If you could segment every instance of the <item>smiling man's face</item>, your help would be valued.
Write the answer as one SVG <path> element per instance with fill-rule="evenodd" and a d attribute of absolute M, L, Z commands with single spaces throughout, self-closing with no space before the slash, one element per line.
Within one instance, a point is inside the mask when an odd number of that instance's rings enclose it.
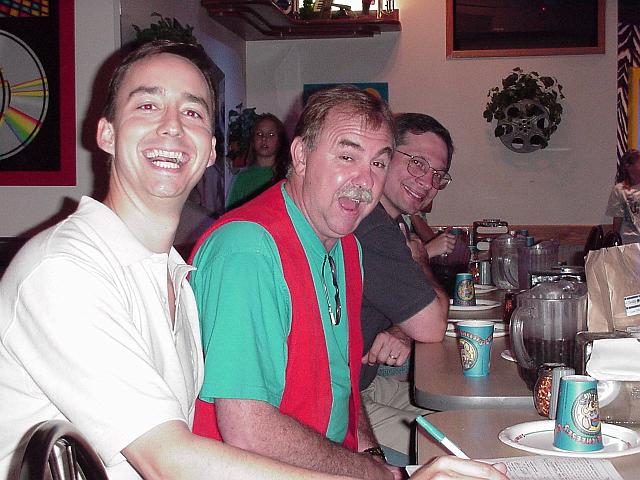
<path fill-rule="evenodd" d="M 414 214 L 424 209 L 434 198 L 439 191 L 432 186 L 433 170 L 429 171 L 426 175 L 418 178 L 414 177 L 408 172 L 407 167 L 410 157 L 396 151 L 392 159 L 388 170 L 386 182 L 381 202 L 387 212 L 394 218 L 402 214 Z M 431 132 L 419 134 L 406 133 L 402 142 L 397 149 L 409 155 L 422 157 L 427 160 L 432 168 L 436 170 L 445 170 L 447 166 L 448 151 L 445 142 L 437 135 Z"/>
<path fill-rule="evenodd" d="M 98 145 L 113 156 L 110 182 L 109 195 L 125 196 L 146 202 L 152 199 L 175 199 L 183 202 L 208 165 L 215 159 L 215 139 L 212 131 L 213 99 L 209 98 L 209 92 L 203 75 L 191 62 L 177 55 L 162 53 L 141 60 L 133 64 L 125 75 L 116 98 L 116 111 L 112 123 L 102 117 L 98 127 Z"/>

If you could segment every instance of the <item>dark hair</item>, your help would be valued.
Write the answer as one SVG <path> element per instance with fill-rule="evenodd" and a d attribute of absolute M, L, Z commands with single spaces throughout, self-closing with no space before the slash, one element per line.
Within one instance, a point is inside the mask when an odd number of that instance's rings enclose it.
<path fill-rule="evenodd" d="M 214 79 L 216 68 L 204 49 L 199 45 L 179 42 L 171 40 L 158 40 L 145 43 L 128 54 L 113 73 L 109 84 L 107 98 L 103 112 L 103 116 L 110 122 L 114 121 L 116 106 L 116 97 L 125 75 L 132 65 L 141 60 L 164 53 L 172 54 L 183 58 L 191 62 L 204 76 L 210 95 L 212 111 L 210 113 L 213 128 L 215 124 L 216 96 Z"/>
<path fill-rule="evenodd" d="M 349 115 L 363 118 L 366 127 L 376 130 L 382 127 L 386 127 L 392 135 L 393 148 L 395 149 L 397 138 L 393 116 L 387 104 L 382 98 L 364 90 L 348 85 L 343 85 L 316 92 L 310 96 L 296 126 L 294 135 L 301 138 L 309 152 L 315 150 L 318 137 L 323 127 L 327 116 L 331 110 L 335 108 L 344 109 Z"/>
<path fill-rule="evenodd" d="M 442 124 L 432 117 L 428 115 L 419 113 L 400 113 L 395 116 L 395 120 L 399 138 L 399 144 L 402 145 L 406 140 L 407 133 L 418 135 L 426 133 L 433 133 L 442 139 L 447 147 L 447 164 L 446 169 L 448 170 L 450 167 L 454 150 L 453 142 L 449 132 Z"/>
<path fill-rule="evenodd" d="M 264 113 L 257 116 L 251 134 L 251 140 L 247 154 L 247 165 L 253 165 L 256 160 L 256 153 L 254 145 L 254 137 L 259 123 L 265 120 L 270 120 L 276 125 L 278 146 L 273 167 L 274 173 L 274 181 L 278 181 L 285 178 L 289 162 L 289 146 L 290 146 L 284 125 L 280 119 L 271 113 Z"/>
<path fill-rule="evenodd" d="M 627 184 L 627 186 L 631 186 L 628 172 L 627 167 L 634 164 L 640 159 L 640 151 L 635 149 L 629 149 L 624 153 L 619 162 L 616 180 L 617 183 L 623 182 Z"/>

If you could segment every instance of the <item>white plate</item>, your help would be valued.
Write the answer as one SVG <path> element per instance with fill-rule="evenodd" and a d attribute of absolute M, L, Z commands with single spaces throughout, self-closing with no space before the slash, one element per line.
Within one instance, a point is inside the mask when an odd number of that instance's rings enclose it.
<path fill-rule="evenodd" d="M 474 286 L 475 292 L 478 295 L 488 293 L 497 290 L 497 286 L 479 284 L 475 284 Z"/>
<path fill-rule="evenodd" d="M 500 302 L 490 300 L 486 300 L 476 299 L 476 306 L 461 306 L 453 305 L 453 301 L 454 300 L 450 299 L 450 311 L 477 311 L 488 310 L 499 306 Z"/>
<path fill-rule="evenodd" d="M 543 455 L 600 458 L 611 458 L 640 453 L 640 434 L 622 426 L 601 423 L 604 449 L 598 451 L 590 452 L 574 452 L 558 449 L 553 446 L 555 420 L 546 420 L 541 421 L 527 422 L 508 427 L 500 432 L 499 439 L 504 443 L 515 448 Z"/>
<path fill-rule="evenodd" d="M 505 324 L 503 320 L 498 318 L 485 319 L 475 318 L 465 318 L 467 319 L 459 318 L 448 318 L 448 322 L 451 323 L 456 323 L 466 321 L 490 321 L 496 323 L 501 323 Z"/>
<path fill-rule="evenodd" d="M 495 323 L 494 328 L 494 338 L 504 337 L 509 334 L 508 326 L 507 328 L 504 323 Z M 449 323 L 445 335 L 451 337 L 458 337 L 458 333 L 455 329 L 455 322 L 462 321 L 457 319 L 449 321 L 454 323 Z M 499 322 L 503 322 L 500 320 L 494 319 L 496 320 L 489 320 L 487 321 Z"/>
<path fill-rule="evenodd" d="M 501 352 L 501 357 L 506 360 L 513 362 L 517 362 L 516 361 L 511 351 L 512 350 L 506 349 Z"/>

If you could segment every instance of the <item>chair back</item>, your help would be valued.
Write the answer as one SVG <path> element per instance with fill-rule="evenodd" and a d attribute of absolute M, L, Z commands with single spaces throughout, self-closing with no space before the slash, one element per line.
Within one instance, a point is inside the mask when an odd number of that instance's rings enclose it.
<path fill-rule="evenodd" d="M 43 422 L 36 427 L 29 440 L 25 451 L 20 471 L 19 480 L 108 480 L 105 469 L 101 461 L 93 449 L 82 435 L 70 422 L 62 420 L 51 420 Z"/>
<path fill-rule="evenodd" d="M 622 245 L 622 241 L 621 237 L 619 233 L 615 231 L 609 231 L 604 237 L 602 246 L 607 248 L 610 247 L 615 246 Z"/>
<path fill-rule="evenodd" d="M 588 235 L 584 250 L 584 256 L 586 257 L 589 251 L 595 250 L 599 250 L 603 246 L 603 242 L 604 232 L 602 225 L 595 225 L 590 231 L 589 235 Z"/>

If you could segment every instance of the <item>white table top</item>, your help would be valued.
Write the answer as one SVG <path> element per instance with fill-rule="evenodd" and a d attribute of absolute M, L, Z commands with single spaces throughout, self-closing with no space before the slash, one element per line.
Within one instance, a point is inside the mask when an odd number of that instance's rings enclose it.
<path fill-rule="evenodd" d="M 498 434 L 505 428 L 519 423 L 544 419 L 532 407 L 528 409 L 501 410 L 497 409 L 450 411 L 435 413 L 425 417 L 462 449 L 466 454 L 475 459 L 501 458 L 534 455 L 528 452 L 508 446 L 498 439 Z M 421 429 L 418 429 L 417 437 L 418 463 L 422 464 L 430 461 L 433 457 L 450 454 L 444 448 Z M 629 480 L 640 478 L 640 454 L 635 454 L 609 459 L 624 479 Z M 633 429 L 640 432 L 640 426 Z"/>
<path fill-rule="evenodd" d="M 416 404 L 424 408 L 441 411 L 447 410 L 489 408 L 533 408 L 533 400 L 532 393 L 520 377 L 515 363 L 503 359 L 499 354 L 508 347 L 507 337 L 495 338 L 492 346 L 490 374 L 486 377 L 476 378 L 463 376 L 456 338 L 446 336 L 442 343 L 426 344 L 416 344 L 414 363 L 414 395 Z"/>

